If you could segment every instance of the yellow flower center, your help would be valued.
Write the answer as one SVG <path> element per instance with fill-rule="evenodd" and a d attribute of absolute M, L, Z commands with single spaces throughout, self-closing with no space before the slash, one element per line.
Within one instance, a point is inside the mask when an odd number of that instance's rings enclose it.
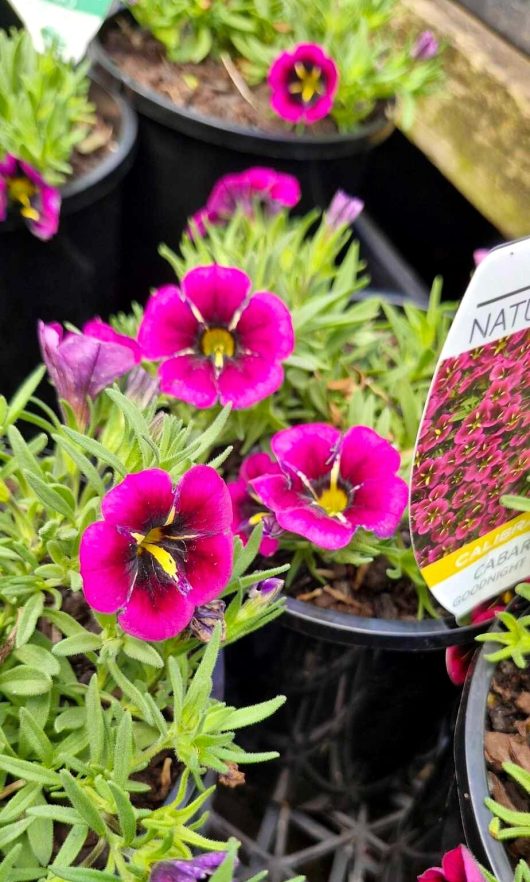
<path fill-rule="evenodd" d="M 294 68 L 297 79 L 289 85 L 289 90 L 292 94 L 299 95 L 304 104 L 308 104 L 318 95 L 324 93 L 324 86 L 321 69 L 317 66 L 312 66 L 308 67 L 302 62 L 296 62 Z"/>
<path fill-rule="evenodd" d="M 172 508 L 164 525 L 153 528 L 145 535 L 140 533 L 133 532 L 132 535 L 137 543 L 137 554 L 149 553 L 157 562 L 165 573 L 171 578 L 175 579 L 178 574 L 177 564 L 172 554 L 165 548 L 160 545 L 164 540 L 171 541 L 171 537 L 167 535 L 166 528 L 173 524 L 175 517 L 175 509 Z M 180 535 L 176 537 L 179 541 L 195 538 L 193 535 Z"/>
<path fill-rule="evenodd" d="M 249 518 L 248 522 L 250 526 L 255 526 L 259 524 L 263 519 L 265 519 L 270 512 L 263 511 L 265 512 L 258 512 L 253 515 Z"/>
<path fill-rule="evenodd" d="M 204 355 L 208 357 L 213 357 L 214 364 L 217 369 L 222 369 L 225 358 L 233 357 L 235 349 L 235 342 L 231 333 L 227 330 L 223 328 L 212 328 L 205 331 L 201 340 L 201 348 Z"/>
<path fill-rule="evenodd" d="M 13 202 L 17 202 L 22 206 L 21 211 L 22 216 L 30 220 L 38 221 L 40 216 L 38 211 L 31 205 L 31 198 L 36 194 L 36 188 L 26 177 L 15 177 L 8 180 L 7 186 L 9 199 Z"/>
<path fill-rule="evenodd" d="M 339 515 L 346 509 L 348 502 L 348 497 L 344 490 L 332 483 L 329 488 L 323 491 L 318 498 L 318 505 L 331 517 Z"/>

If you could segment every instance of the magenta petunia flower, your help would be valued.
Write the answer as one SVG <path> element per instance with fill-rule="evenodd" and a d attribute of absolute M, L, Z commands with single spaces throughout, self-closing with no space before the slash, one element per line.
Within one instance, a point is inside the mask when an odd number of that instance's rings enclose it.
<path fill-rule="evenodd" d="M 289 122 L 311 124 L 328 115 L 332 109 L 339 82 L 339 73 L 335 61 L 327 55 L 320 45 L 309 43 L 300 43 L 290 51 L 282 52 L 273 63 L 268 73 L 268 83 L 271 89 L 271 106 L 278 115 Z"/>
<path fill-rule="evenodd" d="M 490 252 L 490 249 L 480 248 L 473 251 L 473 258 L 475 266 L 477 267 L 483 262 Z"/>
<path fill-rule="evenodd" d="M 91 524 L 83 534 L 80 550 L 80 566 L 85 598 L 91 607 L 101 613 L 119 613 L 118 620 L 124 631 L 142 639 L 157 641 L 176 636 L 188 625 L 196 608 L 218 597 L 228 583 L 232 568 L 232 511 L 229 493 L 225 483 L 212 467 L 196 464 L 173 487 L 170 475 L 157 468 L 129 475 L 103 497 L 101 508 L 104 520 Z"/>
<path fill-rule="evenodd" d="M 201 237 L 206 234 L 206 222 L 213 224 L 222 224 L 229 220 L 237 209 L 241 209 L 247 216 L 252 217 L 257 206 L 268 215 L 274 215 L 284 208 L 292 208 L 298 203 L 301 197 L 300 185 L 296 177 L 265 167 L 252 167 L 242 172 L 225 175 L 216 182 L 209 196 L 205 207 L 191 217 L 188 233 L 192 236 L 197 232 Z"/>
<path fill-rule="evenodd" d="M 282 531 L 273 513 L 264 506 L 254 490 L 251 481 L 263 475 L 281 475 L 281 468 L 265 453 L 255 453 L 245 459 L 241 465 L 238 479 L 227 484 L 231 496 L 233 511 L 233 532 L 238 535 L 245 545 L 253 528 L 259 523 L 263 523 L 263 533 L 260 545 L 260 553 L 265 556 L 271 556 L 277 551 L 279 543 L 278 538 Z"/>
<path fill-rule="evenodd" d="M 6 220 L 10 208 L 18 211 L 33 234 L 41 240 L 47 240 L 57 234 L 61 204 L 61 195 L 58 189 L 47 184 L 41 174 L 29 164 L 8 154 L 0 163 L 0 222 Z"/>
<path fill-rule="evenodd" d="M 407 503 L 407 485 L 396 473 L 400 464 L 400 455 L 396 449 L 371 429 L 363 426 L 354 427 L 344 434 L 330 425 L 317 423 L 298 426 L 281 431 L 272 438 L 271 446 L 282 472 L 278 475 L 265 475 L 251 481 L 255 493 L 275 514 L 278 522 L 283 529 L 303 536 L 319 547 L 334 550 L 345 547 L 360 526 L 382 537 L 389 537 L 395 532 Z"/>
<path fill-rule="evenodd" d="M 205 879 L 213 874 L 226 858 L 226 852 L 211 852 L 196 856 L 189 860 L 180 860 L 162 861 L 155 864 L 150 875 L 150 882 L 194 882 Z"/>
<path fill-rule="evenodd" d="M 259 292 L 251 295 L 251 281 L 245 273 L 236 268 L 209 265 L 193 269 L 183 277 L 180 290 L 174 286 L 164 286 L 149 299 L 139 333 L 139 342 L 145 357 L 164 360 L 159 368 L 161 391 L 201 408 L 211 407 L 219 400 L 223 405 L 230 403 L 237 409 L 247 408 L 274 393 L 283 383 L 282 361 L 292 353 L 294 346 L 294 333 L 290 312 L 278 296 L 269 292 Z"/>
<path fill-rule="evenodd" d="M 442 857 L 442 868 L 431 868 L 425 871 L 422 875 L 418 877 L 418 882 L 485 882 L 485 878 L 482 873 L 479 865 L 469 850 L 464 845 L 460 845 L 448 852 Z"/>
<path fill-rule="evenodd" d="M 424 61 L 434 58 L 439 53 L 439 43 L 432 31 L 426 30 L 421 33 L 416 40 L 411 50 L 411 57 L 414 59 Z"/>
<path fill-rule="evenodd" d="M 364 207 L 364 202 L 360 199 L 350 196 L 342 190 L 338 190 L 335 194 L 329 206 L 324 215 L 324 219 L 328 227 L 334 230 L 340 229 L 345 226 L 351 225 L 363 211 Z"/>
<path fill-rule="evenodd" d="M 39 340 L 42 356 L 57 392 L 58 398 L 67 401 L 73 411 L 80 426 L 85 427 L 89 417 L 88 398 L 94 398 L 115 380 L 132 369 L 141 360 L 141 353 L 137 344 L 132 339 L 118 333 L 99 319 L 94 319 L 85 325 L 82 333 L 66 333 L 60 324 L 39 322 L 38 327 Z"/>

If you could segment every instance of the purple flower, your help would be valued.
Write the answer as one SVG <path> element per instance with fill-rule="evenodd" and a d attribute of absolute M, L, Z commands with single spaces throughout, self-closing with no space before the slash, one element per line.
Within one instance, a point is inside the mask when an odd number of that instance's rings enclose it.
<path fill-rule="evenodd" d="M 350 196 L 342 190 L 338 190 L 335 194 L 329 207 L 324 216 L 326 224 L 333 229 L 338 229 L 353 223 L 364 209 L 364 202 L 357 198 Z"/>
<path fill-rule="evenodd" d="M 257 204 L 269 215 L 277 214 L 282 208 L 292 208 L 299 202 L 301 195 L 299 182 L 294 176 L 278 172 L 273 169 L 265 167 L 252 167 L 242 172 L 225 175 L 216 182 L 209 196 L 205 207 L 195 214 L 191 219 L 188 232 L 192 237 L 196 233 L 203 237 L 206 232 L 205 222 L 212 224 L 222 224 L 229 220 L 237 209 L 242 209 L 247 216 L 252 217 Z"/>
<path fill-rule="evenodd" d="M 157 641 L 176 636 L 188 625 L 197 607 L 216 599 L 228 582 L 232 571 L 233 541 L 230 527 L 232 516 L 230 497 L 226 485 L 214 469 L 204 464 L 191 467 L 174 488 L 169 474 L 159 469 L 152 469 L 129 475 L 103 497 L 101 508 L 104 519 L 89 526 L 83 534 L 80 549 L 80 567 L 85 597 L 91 607 L 101 613 L 119 613 L 118 620 L 124 631 L 142 639 Z"/>
<path fill-rule="evenodd" d="M 372 531 L 379 537 L 389 537 L 395 532 L 407 503 L 408 489 L 406 483 L 395 474 L 400 464 L 400 455 L 395 448 L 371 429 L 363 426 L 353 427 L 343 435 L 334 426 L 316 423 L 297 426 L 281 431 L 272 438 L 271 446 L 282 471 L 282 475 L 266 475 L 251 481 L 252 487 L 264 504 L 273 511 L 279 524 L 283 529 L 303 536 L 318 547 L 335 550 L 346 547 L 359 527 Z"/>
<path fill-rule="evenodd" d="M 47 240 L 57 234 L 61 204 L 61 195 L 59 190 L 47 184 L 41 174 L 29 164 L 8 154 L 0 163 L 0 222 L 6 220 L 9 208 L 17 209 L 33 234 L 41 240 Z"/>
<path fill-rule="evenodd" d="M 279 546 L 278 537 L 282 532 L 273 513 L 265 508 L 253 490 L 252 481 L 257 477 L 270 474 L 282 474 L 279 466 L 265 453 L 260 452 L 251 455 L 244 460 L 241 465 L 238 479 L 227 484 L 231 497 L 233 509 L 233 532 L 238 535 L 242 542 L 246 544 L 250 534 L 255 526 L 260 522 L 263 526 L 263 532 L 259 550 L 262 555 L 269 556 L 274 555 Z"/>
<path fill-rule="evenodd" d="M 271 107 L 282 118 L 292 123 L 301 123 L 312 124 L 330 113 L 339 83 L 339 73 L 335 61 L 327 55 L 320 45 L 309 43 L 300 43 L 290 51 L 282 52 L 273 63 L 268 73 L 268 83 L 271 89 Z"/>
<path fill-rule="evenodd" d="M 430 30 L 426 30 L 419 35 L 414 44 L 411 50 L 411 56 L 413 59 L 425 61 L 433 58 L 439 53 L 439 43 L 436 37 Z"/>
<path fill-rule="evenodd" d="M 256 584 L 249 590 L 249 597 L 260 604 L 269 604 L 276 600 L 279 595 L 283 590 L 285 582 L 283 579 L 271 577 Z"/>
<path fill-rule="evenodd" d="M 152 359 L 165 359 L 159 368 L 161 391 L 201 408 L 209 408 L 219 400 L 223 406 L 230 402 L 236 409 L 247 408 L 274 393 L 283 383 L 282 361 L 292 353 L 294 346 L 294 333 L 290 313 L 284 303 L 273 293 L 261 292 L 251 295 L 251 281 L 245 273 L 236 268 L 208 265 L 191 270 L 183 277 L 180 290 L 174 286 L 164 286 L 149 299 L 139 333 L 139 342 L 145 356 Z"/>
<path fill-rule="evenodd" d="M 116 379 L 131 370 L 141 358 L 140 349 L 134 340 L 118 333 L 99 319 L 94 319 L 85 325 L 82 333 L 66 333 L 60 324 L 39 322 L 38 327 L 39 340 L 42 356 L 57 392 L 58 398 L 67 401 L 74 413 L 80 427 L 85 427 L 89 419 L 88 398 L 94 398 Z"/>
<path fill-rule="evenodd" d="M 226 852 L 210 852 L 195 857 L 190 860 L 177 860 L 160 862 L 154 865 L 150 875 L 150 882 L 195 882 L 195 880 L 202 880 L 213 874 L 226 858 Z"/>
<path fill-rule="evenodd" d="M 471 853 L 465 846 L 461 845 L 443 855 L 441 868 L 431 868 L 425 871 L 422 875 L 418 877 L 418 882 L 485 882 L 485 878 L 482 873 L 479 865 Z"/>

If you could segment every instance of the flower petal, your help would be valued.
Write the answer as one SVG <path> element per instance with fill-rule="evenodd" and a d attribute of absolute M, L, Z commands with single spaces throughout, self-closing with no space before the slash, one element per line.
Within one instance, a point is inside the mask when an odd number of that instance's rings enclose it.
<path fill-rule="evenodd" d="M 343 513 L 353 528 L 362 527 L 373 532 L 380 538 L 387 538 L 393 535 L 402 517 L 408 501 L 408 486 L 400 477 L 391 475 L 371 480 L 366 480 L 355 492 L 353 504 Z"/>
<path fill-rule="evenodd" d="M 279 360 L 287 358 L 293 352 L 295 340 L 291 314 L 281 299 L 271 292 L 260 292 L 253 295 L 244 310 L 237 325 L 237 335 L 240 343 L 244 349 L 262 356 L 270 360 Z"/>
<path fill-rule="evenodd" d="M 83 592 L 89 606 L 101 613 L 114 613 L 123 606 L 130 591 L 134 576 L 132 568 L 134 549 L 134 543 L 114 527 L 104 522 L 98 522 L 87 527 L 82 536 L 80 548 L 80 570 L 83 582 Z"/>
<path fill-rule="evenodd" d="M 445 658 L 446 669 L 449 677 L 452 683 L 457 686 L 461 686 L 465 682 L 468 670 L 473 656 L 474 648 L 467 646 L 451 646 L 446 649 Z"/>
<path fill-rule="evenodd" d="M 138 334 L 138 342 L 143 353 L 146 358 L 155 359 L 171 356 L 194 345 L 199 331 L 199 325 L 188 304 L 184 302 L 177 287 L 170 284 L 161 288 L 152 295 L 148 301 Z"/>
<path fill-rule="evenodd" d="M 251 288 L 250 278 L 243 271 L 236 268 L 213 265 L 198 267 L 188 272 L 182 280 L 182 291 L 185 298 L 193 303 L 205 321 L 210 327 L 217 326 L 225 327 L 229 325 L 238 309 L 242 306 Z"/>
<path fill-rule="evenodd" d="M 136 340 L 124 334 L 121 334 L 116 331 L 108 324 L 103 321 L 98 316 L 83 325 L 83 334 L 103 341 L 112 343 L 123 346 L 130 350 L 134 357 L 135 363 L 141 362 L 141 350 Z"/>
<path fill-rule="evenodd" d="M 329 550 L 337 550 L 349 544 L 354 531 L 349 523 L 343 524 L 336 519 L 327 516 L 321 509 L 313 508 L 309 504 L 305 507 L 277 510 L 276 515 L 277 521 L 284 530 L 290 531 L 306 538 L 318 547 Z"/>
<path fill-rule="evenodd" d="M 246 483 L 261 475 L 268 474 L 280 474 L 280 469 L 276 462 L 265 452 L 257 452 L 250 455 L 241 463 L 240 470 L 240 478 Z"/>
<path fill-rule="evenodd" d="M 145 585 L 137 583 L 122 612 L 118 617 L 118 621 L 123 630 L 135 637 L 146 640 L 157 641 L 168 639 L 176 636 L 189 624 L 195 608 L 194 603 L 180 593 L 176 586 L 171 586 L 153 591 L 147 590 Z"/>
<path fill-rule="evenodd" d="M 162 364 L 159 369 L 161 391 L 178 399 L 182 400 L 199 408 L 210 408 L 216 403 L 218 395 L 212 363 L 206 359 L 202 359 L 191 356 L 181 356 L 170 359 Z"/>
<path fill-rule="evenodd" d="M 202 538 L 188 544 L 188 552 L 185 567 L 185 574 L 191 586 L 191 591 L 187 594 L 187 599 L 197 606 L 202 605 L 218 597 L 230 580 L 233 564 L 233 537 L 231 531 Z"/>
<path fill-rule="evenodd" d="M 364 426 L 355 426 L 345 433 L 341 444 L 340 463 L 340 474 L 354 486 L 360 484 L 367 478 L 371 479 L 395 473 L 399 469 L 400 463 L 400 454 L 392 445 L 373 430 Z"/>
<path fill-rule="evenodd" d="M 483 877 L 478 864 L 467 848 L 463 845 L 459 845 L 454 849 L 446 853 L 442 860 L 442 866 L 445 879 L 449 882 L 484 882 Z"/>
<path fill-rule="evenodd" d="M 145 533 L 154 526 L 160 526 L 164 524 L 174 503 L 174 494 L 170 474 L 160 469 L 150 469 L 129 475 L 121 482 L 104 496 L 101 506 L 103 516 L 108 523 L 138 532 Z"/>
<path fill-rule="evenodd" d="M 311 479 L 316 479 L 327 474 L 331 469 L 335 455 L 338 450 L 341 437 L 340 431 L 331 425 L 320 423 L 306 424 L 283 430 L 272 437 L 271 447 L 281 466 L 293 467 Z"/>
<path fill-rule="evenodd" d="M 229 403 L 233 405 L 234 409 L 242 409 L 247 408 L 268 397 L 278 390 L 283 383 L 284 373 L 281 365 L 259 355 L 240 356 L 226 363 L 217 381 L 220 395 L 220 401 L 223 406 Z"/>
<path fill-rule="evenodd" d="M 276 512 L 292 508 L 299 508 L 305 501 L 298 490 L 294 489 L 285 475 L 281 474 L 277 475 L 269 475 L 261 476 L 251 481 L 250 485 L 255 493 L 266 507 Z"/>
<path fill-rule="evenodd" d="M 179 518 L 185 526 L 185 531 L 200 534 L 209 534 L 226 531 L 231 527 L 232 519 L 232 505 L 229 491 L 225 482 L 219 475 L 214 468 L 206 465 L 195 465 L 182 477 L 177 486 L 175 494 L 175 505 Z"/>

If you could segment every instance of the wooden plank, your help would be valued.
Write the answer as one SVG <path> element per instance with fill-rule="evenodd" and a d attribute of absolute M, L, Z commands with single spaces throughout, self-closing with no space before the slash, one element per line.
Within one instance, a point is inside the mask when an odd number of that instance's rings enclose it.
<path fill-rule="evenodd" d="M 530 55 L 530 0 L 456 0 L 459 4 L 467 8 L 475 15 L 507 39 L 511 43 Z"/>
<path fill-rule="evenodd" d="M 445 81 L 439 90 L 419 102 L 415 123 L 406 134 L 485 217 L 489 219 L 508 239 L 530 234 L 530 60 L 506 42 L 468 12 L 449 0 L 401 0 L 400 11 L 393 26 L 397 28 L 432 29 L 445 45 Z"/>

